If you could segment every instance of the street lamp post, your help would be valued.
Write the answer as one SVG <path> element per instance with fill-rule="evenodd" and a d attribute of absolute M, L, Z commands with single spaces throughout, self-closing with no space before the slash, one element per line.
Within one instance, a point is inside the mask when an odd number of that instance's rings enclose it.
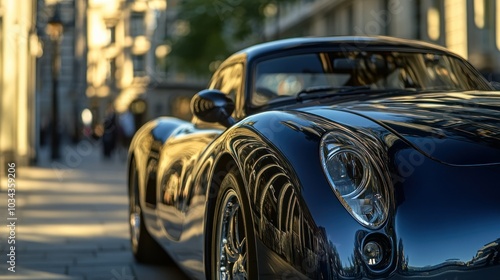
<path fill-rule="evenodd" d="M 47 34 L 49 35 L 52 42 L 53 49 L 52 58 L 52 102 L 52 120 L 51 143 L 51 159 L 59 159 L 60 157 L 59 147 L 60 145 L 59 125 L 58 90 L 60 66 L 60 54 L 59 49 L 62 36 L 63 32 L 63 25 L 62 21 L 60 17 L 59 6 L 55 6 L 55 11 L 52 17 L 47 23 Z"/>

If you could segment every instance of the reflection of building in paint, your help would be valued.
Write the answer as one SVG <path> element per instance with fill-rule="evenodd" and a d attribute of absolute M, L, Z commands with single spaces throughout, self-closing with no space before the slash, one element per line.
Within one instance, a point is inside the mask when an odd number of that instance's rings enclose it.
<path fill-rule="evenodd" d="M 385 35 L 422 40 L 442 45 L 470 60 L 477 67 L 487 75 L 500 72 L 500 15 L 500 0 L 446 0 L 442 1 L 430 0 L 414 0 L 410 1 L 392 0 L 339 0 L 335 1 L 327 0 L 301 0 L 284 4 L 279 7 L 279 11 L 270 15 L 265 30 L 266 38 L 280 38 L 300 36 L 367 35 Z M 493 75 L 486 78 L 494 79 Z"/>
<path fill-rule="evenodd" d="M 498 264 L 500 263 L 500 239 L 498 239 L 485 245 L 480 249 L 479 249 L 474 257 L 468 264 L 468 265 L 477 266 L 488 266 Z"/>
<path fill-rule="evenodd" d="M 334 272 L 338 270 L 339 258 L 335 248 L 328 242 L 326 230 L 316 225 L 309 210 L 300 199 L 301 195 L 297 180 L 290 177 L 285 170 L 287 164 L 283 162 L 268 148 L 258 141 L 251 141 L 243 135 L 241 140 L 235 140 L 235 148 L 245 165 L 244 170 L 254 170 L 255 172 L 245 175 L 248 179 L 248 184 L 254 192 L 251 196 L 253 200 L 253 204 L 257 207 L 254 211 L 254 222 L 259 224 L 258 238 L 267 246 L 282 256 L 285 260 L 311 279 L 332 279 Z M 320 271 L 316 270 L 320 266 Z"/>

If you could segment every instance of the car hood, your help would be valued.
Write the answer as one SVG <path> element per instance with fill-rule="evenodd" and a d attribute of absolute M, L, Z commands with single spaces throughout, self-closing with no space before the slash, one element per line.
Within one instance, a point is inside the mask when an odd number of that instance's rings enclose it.
<path fill-rule="evenodd" d="M 424 93 L 391 97 L 352 101 L 332 105 L 303 108 L 304 111 L 327 118 L 332 119 L 333 114 L 329 116 L 329 111 L 345 111 L 368 118 L 398 135 L 429 157 L 441 162 L 453 165 L 483 165 L 500 163 L 500 92 L 491 92 L 469 91 L 470 92 Z"/>

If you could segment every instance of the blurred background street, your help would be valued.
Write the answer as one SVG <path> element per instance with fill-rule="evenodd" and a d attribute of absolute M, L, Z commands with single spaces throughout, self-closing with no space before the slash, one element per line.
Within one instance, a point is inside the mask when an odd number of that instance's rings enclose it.
<path fill-rule="evenodd" d="M 42 150 L 39 167 L 20 167 L 16 173 L 20 179 L 17 181 L 16 242 L 16 272 L 12 273 L 7 270 L 8 265 L 4 259 L 0 265 L 0 279 L 104 279 L 108 280 L 157 279 L 185 279 L 183 274 L 175 266 L 149 266 L 136 263 L 130 250 L 128 230 L 128 203 L 126 189 L 125 163 L 117 154 L 110 159 L 103 161 L 99 143 L 88 141 L 76 146 L 62 146 L 63 154 L 72 156 L 58 161 L 51 161 L 49 149 Z M 2 238 L 0 249 L 2 260 L 9 252 L 7 242 Z M 3 238 L 9 235 L 7 226 L 2 226 L 0 232 Z M 7 201 L 6 195 L 4 191 L 0 195 L 0 201 Z M 6 221 L 5 214 L 1 211 L 0 220 Z"/>
<path fill-rule="evenodd" d="M 61 158 L 61 145 L 76 144 L 86 137 L 100 138 L 106 135 L 105 122 L 114 116 L 119 122 L 127 120 L 126 131 L 117 128 L 118 138 L 136 130 L 147 121 L 159 116 L 169 115 L 187 120 L 191 119 L 190 97 L 206 86 L 211 75 L 224 59 L 234 52 L 253 44 L 285 38 L 305 36 L 380 35 L 420 40 L 444 46 L 467 59 L 490 81 L 500 81 L 500 0 L 263 0 L 257 1 L 235 0 L 86 0 L 26 0 L 18 1 L 0 0 L 0 165 L 13 161 L 21 165 L 37 165 L 42 148 L 50 147 L 51 158 Z"/>
<path fill-rule="evenodd" d="M 182 279 L 175 267 L 145 267 L 134 262 L 128 243 L 126 178 L 124 152 L 133 133 L 146 122 L 154 118 L 167 115 L 190 120 L 190 97 L 206 86 L 212 73 L 228 55 L 247 46 L 276 39 L 305 36 L 380 35 L 420 40 L 443 46 L 464 57 L 480 70 L 488 81 L 500 81 L 500 0 L 188 0 L 0 0 L 0 222 L 0 279 L 13 276 L 23 279 L 56 279 L 70 277 L 81 279 Z M 7 274 L 9 229 L 7 221 L 8 211 L 8 164 L 16 163 L 18 232 L 16 274 Z"/>

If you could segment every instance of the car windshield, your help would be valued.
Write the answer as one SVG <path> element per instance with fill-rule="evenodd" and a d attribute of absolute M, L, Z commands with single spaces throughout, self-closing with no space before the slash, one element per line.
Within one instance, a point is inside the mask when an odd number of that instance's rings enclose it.
<path fill-rule="evenodd" d="M 310 93 L 319 94 L 336 92 L 345 93 L 345 89 L 355 94 L 361 89 L 363 93 L 372 91 L 379 92 L 386 90 L 407 90 L 416 93 L 426 91 L 492 90 L 488 84 L 478 74 L 458 58 L 440 53 L 425 52 L 427 53 L 388 51 L 340 51 L 336 52 L 327 52 L 309 53 L 285 56 L 257 62 L 251 100 L 253 106 L 261 106 L 277 100 L 281 100 L 285 97 L 294 98 Z"/>

